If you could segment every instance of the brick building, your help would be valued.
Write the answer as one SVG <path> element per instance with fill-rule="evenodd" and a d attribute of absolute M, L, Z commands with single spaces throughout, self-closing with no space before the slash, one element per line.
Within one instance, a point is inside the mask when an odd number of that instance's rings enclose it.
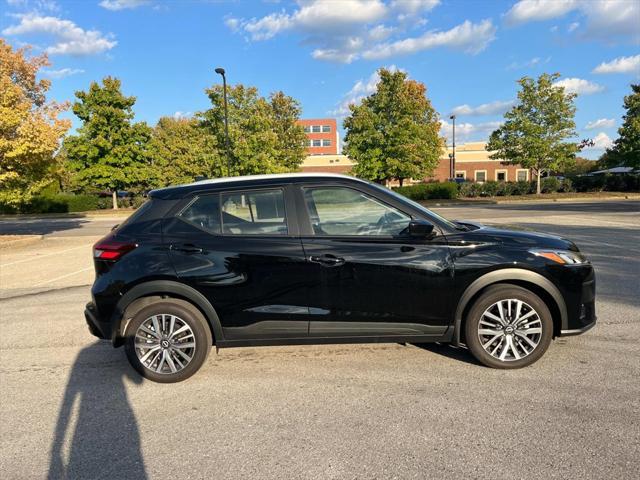
<path fill-rule="evenodd" d="M 337 155 L 339 152 L 339 136 L 337 128 L 337 123 L 335 119 L 302 119 L 297 122 L 303 126 L 307 139 L 307 151 L 308 155 Z"/>
<path fill-rule="evenodd" d="M 459 178 L 463 178 L 467 180 L 480 182 L 489 181 L 507 181 L 530 180 L 530 171 L 517 165 L 504 165 L 501 160 L 493 160 L 488 156 L 492 153 L 485 149 L 487 142 L 471 142 L 464 144 L 456 145 L 455 177 Z M 433 180 L 443 181 L 448 179 L 450 174 L 450 160 L 449 156 L 452 152 L 452 147 L 447 147 L 446 151 L 441 155 L 439 164 L 434 173 Z"/>
<path fill-rule="evenodd" d="M 490 152 L 485 150 L 486 142 L 471 142 L 456 146 L 456 156 L 455 173 L 456 177 L 478 182 L 493 181 L 507 181 L 530 180 L 530 171 L 517 165 L 505 165 L 499 160 L 493 160 L 489 158 Z M 304 172 L 317 172 L 348 173 L 355 163 L 345 155 L 311 154 L 304 159 L 301 169 Z M 434 172 L 433 176 L 426 179 L 428 181 L 445 181 L 449 179 L 450 171 L 450 160 L 449 155 L 453 152 L 450 146 L 442 152 L 439 163 Z"/>

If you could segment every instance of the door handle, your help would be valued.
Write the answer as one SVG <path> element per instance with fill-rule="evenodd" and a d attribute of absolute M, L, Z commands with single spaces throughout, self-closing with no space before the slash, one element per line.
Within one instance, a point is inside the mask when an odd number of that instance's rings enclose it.
<path fill-rule="evenodd" d="M 203 249 L 192 244 L 184 244 L 178 245 L 172 244 L 170 248 L 171 248 L 171 250 L 180 252 L 185 253 L 202 253 Z"/>
<path fill-rule="evenodd" d="M 345 264 L 345 259 L 333 256 L 333 255 L 326 254 L 321 256 L 310 256 L 309 259 L 310 262 L 320 264 L 324 266 L 339 266 Z"/>

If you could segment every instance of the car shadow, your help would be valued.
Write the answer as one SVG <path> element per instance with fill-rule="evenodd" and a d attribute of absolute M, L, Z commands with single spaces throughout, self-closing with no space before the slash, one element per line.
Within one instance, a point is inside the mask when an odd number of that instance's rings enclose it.
<path fill-rule="evenodd" d="M 108 342 L 96 342 L 80 351 L 71 371 L 58 417 L 50 454 L 49 479 L 102 478 L 119 478 L 146 479 L 147 475 L 141 450 L 140 435 L 134 412 L 129 403 L 125 383 L 126 379 L 138 384 L 143 380 L 127 363 L 121 351 L 113 349 Z"/>
<path fill-rule="evenodd" d="M 411 345 L 451 359 L 477 366 L 484 366 L 476 360 L 466 347 L 461 346 L 457 347 L 451 344 L 441 343 L 412 343 Z"/>
<path fill-rule="evenodd" d="M 78 229 L 89 222 L 83 214 L 72 215 L 67 215 L 63 218 L 54 216 L 47 217 L 47 216 L 36 217 L 26 216 L 2 216 L 0 219 L 0 235 L 46 235 L 65 231 Z"/>

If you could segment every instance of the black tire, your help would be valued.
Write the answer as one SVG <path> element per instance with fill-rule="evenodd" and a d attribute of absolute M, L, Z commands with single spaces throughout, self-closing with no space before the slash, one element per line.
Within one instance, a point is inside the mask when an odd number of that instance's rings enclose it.
<path fill-rule="evenodd" d="M 125 350 L 128 359 L 133 368 L 145 378 L 160 383 L 175 383 L 185 380 L 194 374 L 205 362 L 213 342 L 211 332 L 206 320 L 200 311 L 190 303 L 179 299 L 163 299 L 145 307 L 135 314 L 128 326 L 125 338 Z M 147 346 L 143 343 L 138 343 L 136 348 L 136 334 L 141 325 L 157 315 L 165 315 L 165 328 L 169 323 L 169 316 L 175 316 L 175 323 L 186 324 L 191 329 L 180 335 L 187 335 L 183 343 L 176 342 L 176 345 L 183 345 L 191 341 L 191 332 L 195 345 L 190 349 L 179 349 L 192 359 L 188 361 L 181 356 L 174 354 L 170 363 L 174 366 L 170 368 L 168 360 L 161 363 L 161 359 L 156 360 L 160 365 L 162 372 L 155 371 L 148 365 L 142 362 L 138 355 L 137 350 L 144 358 L 144 353 L 150 351 L 142 349 Z M 152 361 L 158 351 L 158 349 L 147 358 L 147 363 L 159 364 Z M 180 361 L 185 362 L 183 367 L 178 366 Z M 152 336 L 147 334 L 148 338 L 155 341 Z M 159 347 L 160 355 L 164 348 Z M 175 352 L 172 347 L 167 351 Z M 164 317 L 155 317 L 161 321 Z M 172 373 L 173 368 L 179 369 Z M 176 357 L 180 360 L 175 361 Z"/>
<path fill-rule="evenodd" d="M 502 284 L 490 287 L 477 299 L 467 315 L 465 325 L 465 340 L 468 347 L 476 359 L 486 366 L 501 369 L 515 369 L 528 366 L 540 359 L 547 349 L 553 337 L 553 320 L 548 307 L 542 299 L 532 292 L 519 286 Z M 498 311 L 498 302 L 506 301 L 511 299 L 520 301 L 527 305 L 522 307 L 522 311 L 529 312 L 528 306 L 536 312 L 528 318 L 536 319 L 536 313 L 539 321 L 532 322 L 533 326 L 525 328 L 519 325 L 518 334 L 495 320 L 496 330 L 503 332 L 492 344 L 487 344 L 494 337 L 493 330 L 479 330 L 481 324 L 483 329 L 489 328 L 485 322 L 493 319 L 483 316 L 488 309 L 492 308 L 489 313 Z M 496 358 L 497 353 L 502 353 L 503 349 L 507 352 L 504 359 Z M 535 347 L 531 347 L 529 341 L 538 342 Z M 480 332 L 489 332 L 493 332 L 482 337 Z M 525 325 L 531 322 L 527 319 L 522 321 Z M 541 333 L 528 333 L 533 331 L 537 332 L 541 327 Z M 488 347 L 489 352 L 483 347 L 483 343 Z M 514 317 L 509 315 L 504 316 L 510 319 Z M 519 324 L 514 318 L 513 324 Z M 510 337 L 508 345 L 506 337 Z M 525 355 L 526 349 L 531 350 Z M 500 304 L 503 309 L 506 304 Z M 523 339 L 523 335 L 530 340 Z M 497 352 L 492 351 L 497 347 Z"/>

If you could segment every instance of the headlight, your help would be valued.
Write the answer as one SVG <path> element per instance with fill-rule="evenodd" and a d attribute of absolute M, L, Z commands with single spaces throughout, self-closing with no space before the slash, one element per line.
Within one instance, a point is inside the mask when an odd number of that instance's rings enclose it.
<path fill-rule="evenodd" d="M 588 263 L 588 260 L 579 252 L 564 250 L 533 249 L 528 251 L 534 255 L 544 257 L 560 264 L 572 265 Z"/>

